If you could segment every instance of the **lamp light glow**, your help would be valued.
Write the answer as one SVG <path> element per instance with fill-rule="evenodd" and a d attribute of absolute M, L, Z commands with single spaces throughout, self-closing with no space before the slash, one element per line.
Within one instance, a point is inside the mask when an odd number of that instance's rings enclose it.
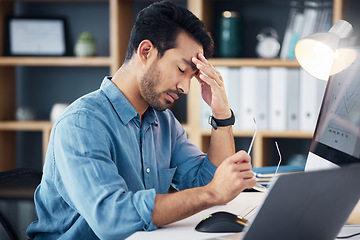
<path fill-rule="evenodd" d="M 351 35 L 353 29 L 351 24 L 343 20 L 338 20 L 331 28 L 329 32 L 313 34 L 299 41 L 295 47 L 295 54 L 296 58 L 303 69 L 316 78 L 323 80 L 328 80 L 329 76 L 337 73 L 348 67 L 356 58 L 356 54 L 352 51 L 348 49 L 338 47 L 340 40 Z"/>
<path fill-rule="evenodd" d="M 348 37 L 350 38 L 346 38 L 340 39 L 337 50 L 336 49 L 334 60 L 331 71 L 330 75 L 333 75 L 339 72 L 340 72 L 352 64 L 355 60 L 357 56 L 356 51 L 353 49 L 351 47 L 357 44 L 359 44 L 359 37 Z"/>

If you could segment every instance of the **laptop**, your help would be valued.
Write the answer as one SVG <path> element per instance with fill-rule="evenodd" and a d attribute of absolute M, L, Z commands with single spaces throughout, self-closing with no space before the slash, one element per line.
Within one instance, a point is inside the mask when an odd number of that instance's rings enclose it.
<path fill-rule="evenodd" d="M 314 239 L 318 240 L 325 239 L 335 239 L 355 206 L 360 198 L 360 164 L 356 164 L 341 168 L 292 174 L 280 176 L 272 187 L 257 214 L 253 220 L 244 230 L 246 233 L 243 239 L 247 240 L 264 239 L 284 239 L 301 240 L 305 239 L 309 240 Z"/>

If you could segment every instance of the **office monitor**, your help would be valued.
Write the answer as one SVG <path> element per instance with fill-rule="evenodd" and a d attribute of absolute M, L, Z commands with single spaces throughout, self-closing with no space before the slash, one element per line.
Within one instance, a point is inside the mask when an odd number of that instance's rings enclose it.
<path fill-rule="evenodd" d="M 342 165 L 360 162 L 360 37 L 354 37 L 345 40 L 341 43 L 347 47 L 347 51 L 351 51 L 356 57 L 354 62 L 346 69 L 336 74 L 329 77 L 318 119 L 307 160 L 305 168 L 305 171 L 310 171 L 338 167 Z"/>

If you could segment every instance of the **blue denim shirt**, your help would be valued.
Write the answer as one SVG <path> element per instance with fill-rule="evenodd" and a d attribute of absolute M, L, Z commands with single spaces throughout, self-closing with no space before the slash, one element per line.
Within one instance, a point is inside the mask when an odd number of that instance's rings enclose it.
<path fill-rule="evenodd" d="M 139 230 L 153 230 L 157 228 L 152 221 L 152 212 L 154 207 L 155 195 L 166 193 L 172 183 L 178 190 L 205 185 L 212 180 L 216 168 L 201 151 L 188 140 L 185 131 L 169 110 L 161 112 L 149 107 L 145 113 L 141 123 L 140 116 L 116 86 L 112 83 L 111 78 L 106 77 L 99 90 L 84 96 L 71 104 L 52 129 L 44 167 L 42 180 L 35 193 L 35 201 L 38 220 L 30 224 L 26 232 L 31 239 L 122 239 Z"/>

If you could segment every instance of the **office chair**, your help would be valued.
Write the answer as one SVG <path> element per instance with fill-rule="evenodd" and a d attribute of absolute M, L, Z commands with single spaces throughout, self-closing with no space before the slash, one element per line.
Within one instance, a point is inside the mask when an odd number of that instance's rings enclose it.
<path fill-rule="evenodd" d="M 19 168 L 11 170 L 8 171 L 0 172 L 0 199 L 13 201 L 26 200 L 33 202 L 34 191 L 39 184 L 42 176 L 42 172 L 34 169 Z M 0 236 L 6 237 L 4 239 L 14 240 L 18 240 L 19 238 L 13 225 L 11 224 L 9 215 L 7 216 L 0 212 Z"/>

